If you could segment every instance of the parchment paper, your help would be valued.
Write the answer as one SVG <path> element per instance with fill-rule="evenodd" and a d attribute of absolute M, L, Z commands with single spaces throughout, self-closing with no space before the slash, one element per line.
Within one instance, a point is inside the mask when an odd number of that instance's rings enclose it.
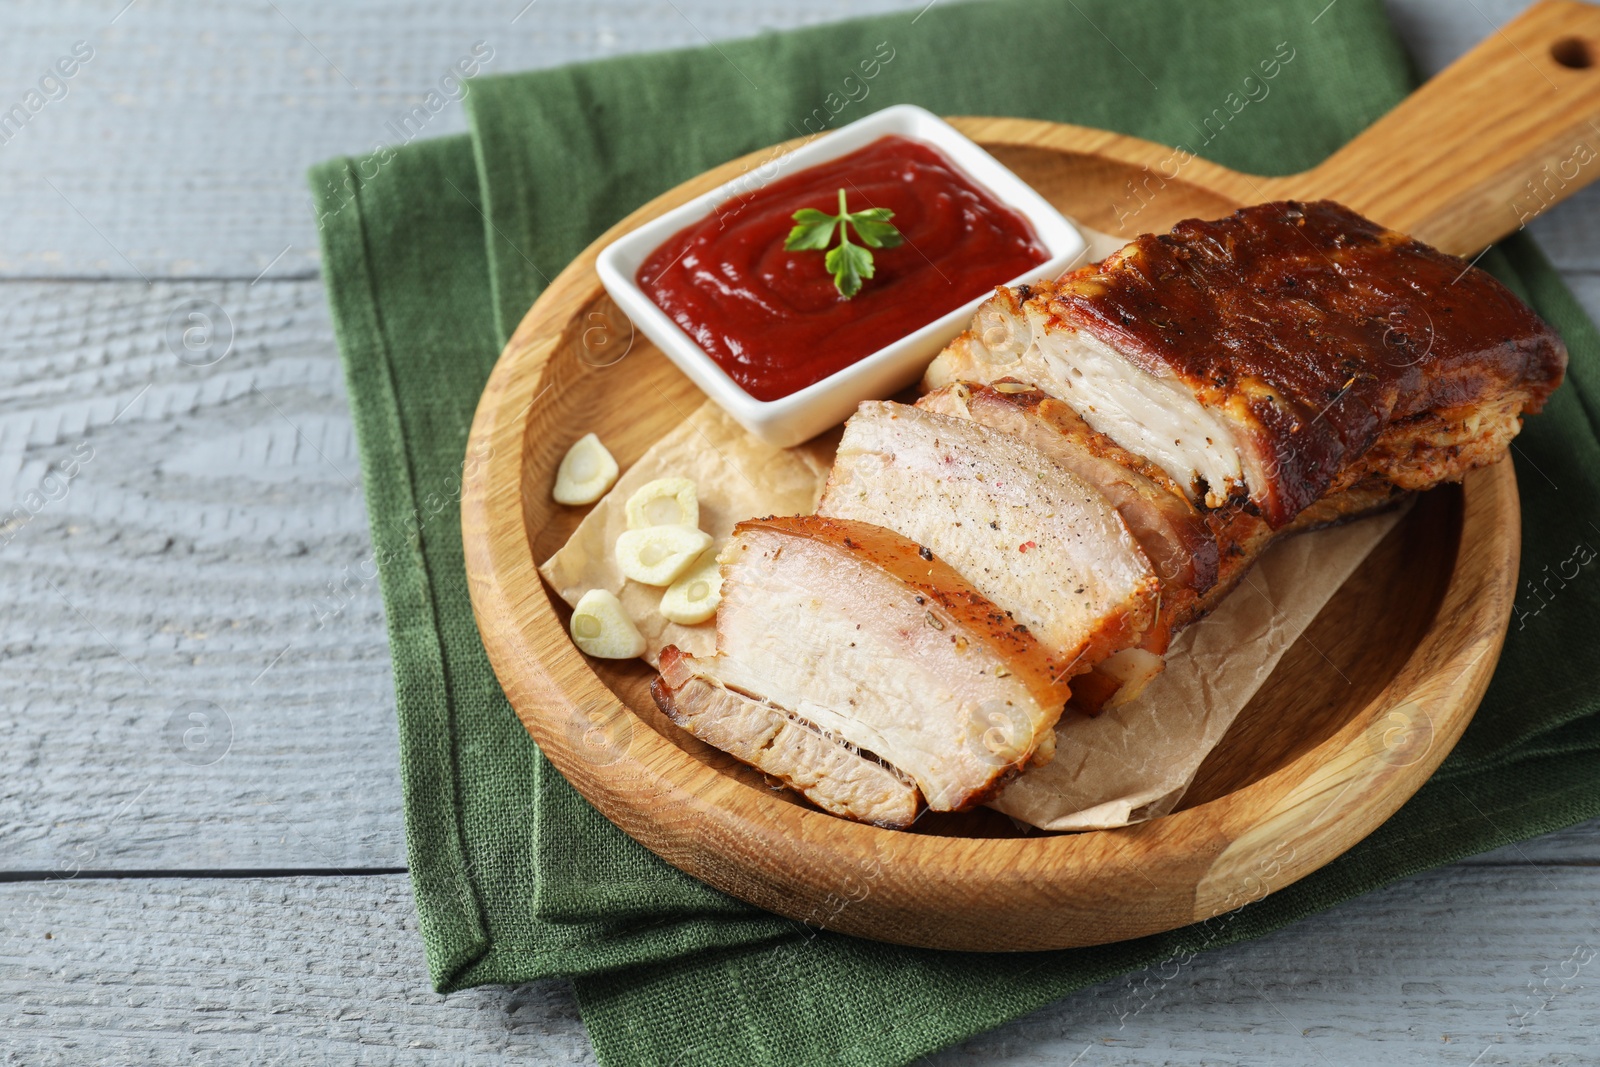
<path fill-rule="evenodd" d="M 989 806 L 1045 830 L 1080 830 L 1117 827 L 1166 815 L 1178 804 L 1202 762 L 1288 650 L 1345 581 L 1402 516 L 1398 510 L 1330 529 L 1292 536 L 1270 548 L 1214 612 L 1181 632 L 1168 653 L 1166 669 L 1135 699 L 1092 718 L 1069 713 L 1057 726 L 1056 757 L 1047 765 L 1030 769 L 1011 782 Z"/>

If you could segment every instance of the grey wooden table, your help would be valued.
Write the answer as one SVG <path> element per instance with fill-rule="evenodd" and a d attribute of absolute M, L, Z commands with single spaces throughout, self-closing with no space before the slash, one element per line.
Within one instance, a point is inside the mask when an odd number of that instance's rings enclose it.
<path fill-rule="evenodd" d="M 406 871 L 392 696 L 380 598 L 362 565 L 370 554 L 353 445 L 302 174 L 317 159 L 371 146 L 481 40 L 494 49 L 486 70 L 507 71 L 835 19 L 861 10 L 919 10 L 927 0 L 813 0 L 805 10 L 733 0 L 473 0 L 456 4 L 58 0 L 0 11 L 0 113 L 23 102 L 28 118 L 0 131 L 0 693 L 0 1055 L 5 1063 L 459 1063 L 497 1053 L 517 1062 L 590 1062 L 593 1057 L 567 987 L 555 981 L 441 997 L 429 992 Z M 1089 990 L 937 1057 L 935 1063 L 1082 1064 L 1320 1063 L 1469 1064 L 1597 1062 L 1600 825 L 1591 824 L 1410 879 L 1256 943 L 1205 954 L 1174 975 L 1150 973 Z M 1392 0 L 1394 17 L 1425 69 L 1438 69 L 1517 11 L 1518 0 Z M 1600 189 L 1553 210 L 1532 227 L 1592 313 L 1600 313 Z M 213 306 L 214 332 L 182 337 L 193 301 Z M 465 128 L 454 103 L 429 121 L 427 137 Z M 72 77 L 49 76 L 77 48 Z"/>

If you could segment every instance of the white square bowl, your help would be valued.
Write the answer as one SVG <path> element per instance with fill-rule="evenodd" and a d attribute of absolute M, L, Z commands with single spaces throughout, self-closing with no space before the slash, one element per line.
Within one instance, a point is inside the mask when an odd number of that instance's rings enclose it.
<path fill-rule="evenodd" d="M 703 391 L 749 431 L 774 446 L 785 447 L 799 443 L 845 420 L 862 400 L 886 398 L 916 380 L 940 349 L 970 323 L 971 316 L 988 294 L 982 294 L 897 341 L 815 383 L 773 401 L 758 401 L 743 389 L 637 285 L 635 278 L 642 263 L 664 242 L 735 196 L 746 196 L 780 178 L 851 153 L 887 135 L 898 135 L 936 147 L 970 178 L 1004 204 L 1026 217 L 1049 254 L 1049 259 L 1004 284 L 1058 276 L 1085 251 L 1086 241 L 1064 216 L 981 147 L 929 111 L 913 105 L 895 105 L 844 126 L 688 202 L 616 240 L 599 253 L 597 269 L 604 288 L 626 315 Z"/>

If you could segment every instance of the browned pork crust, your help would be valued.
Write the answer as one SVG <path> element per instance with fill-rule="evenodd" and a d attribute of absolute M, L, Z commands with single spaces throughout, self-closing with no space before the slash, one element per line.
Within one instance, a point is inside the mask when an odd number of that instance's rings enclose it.
<path fill-rule="evenodd" d="M 1386 434 L 1423 415 L 1493 403 L 1535 413 L 1562 379 L 1568 355 L 1557 333 L 1490 274 L 1333 203 L 1286 201 L 1251 206 L 1220 220 L 1184 220 L 1166 234 L 1141 236 L 1100 264 L 1081 269 L 1053 285 L 1034 286 L 1027 303 L 1046 309 L 1053 326 L 1089 330 L 1149 374 L 1180 379 L 1204 406 L 1226 413 L 1266 484 L 1250 486 L 1250 496 L 1273 526 L 1283 525 L 1323 494 Z M 1396 483 L 1412 488 L 1455 477 L 1501 453 L 1515 427 L 1514 419 L 1480 424 L 1458 419 L 1453 424 L 1465 437 L 1448 437 L 1419 459 L 1427 473 L 1411 479 L 1404 468 L 1412 454 L 1388 457 Z"/>

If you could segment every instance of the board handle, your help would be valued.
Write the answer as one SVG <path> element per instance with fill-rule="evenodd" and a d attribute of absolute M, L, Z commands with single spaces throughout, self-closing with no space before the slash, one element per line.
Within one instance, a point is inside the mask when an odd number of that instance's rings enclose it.
<path fill-rule="evenodd" d="M 1568 0 L 1542 0 L 1430 80 L 1360 135 L 1311 171 L 1282 180 L 1282 187 L 1336 200 L 1382 224 L 1413 235 L 1448 252 L 1468 257 L 1507 235 L 1600 176 L 1600 6 Z"/>

